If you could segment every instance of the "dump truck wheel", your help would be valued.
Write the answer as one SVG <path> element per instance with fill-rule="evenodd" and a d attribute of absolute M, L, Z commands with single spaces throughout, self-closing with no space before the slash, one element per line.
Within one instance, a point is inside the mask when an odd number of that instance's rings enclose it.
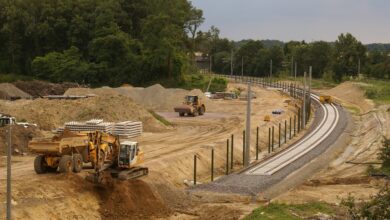
<path fill-rule="evenodd" d="M 58 167 L 47 167 L 47 172 L 53 173 L 57 171 Z"/>
<path fill-rule="evenodd" d="M 73 157 L 73 162 L 74 166 L 73 168 L 73 172 L 77 173 L 81 172 L 83 164 L 83 160 L 81 155 L 79 154 L 74 154 Z"/>
<path fill-rule="evenodd" d="M 45 159 L 43 155 L 40 155 L 36 156 L 36 157 L 34 161 L 34 168 L 36 173 L 38 174 L 42 174 L 47 172 L 47 166 L 45 164 Z"/>
<path fill-rule="evenodd" d="M 73 161 L 72 156 L 67 155 L 63 155 L 60 160 L 59 163 L 59 171 L 62 173 L 68 173 L 72 171 L 74 166 L 74 165 Z"/>
<path fill-rule="evenodd" d="M 194 109 L 194 111 L 192 115 L 194 117 L 198 116 L 199 114 L 198 110 L 196 109 Z"/>
<path fill-rule="evenodd" d="M 199 115 L 204 115 L 205 111 L 204 107 L 202 107 L 204 106 L 200 107 L 199 111 Z"/>
<path fill-rule="evenodd" d="M 183 117 L 185 114 L 186 113 L 180 112 L 179 115 L 181 117 Z"/>

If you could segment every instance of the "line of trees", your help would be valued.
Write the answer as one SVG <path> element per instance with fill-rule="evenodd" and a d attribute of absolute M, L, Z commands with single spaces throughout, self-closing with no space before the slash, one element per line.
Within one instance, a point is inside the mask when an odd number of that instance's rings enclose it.
<path fill-rule="evenodd" d="M 311 43 L 292 41 L 285 43 L 277 41 L 261 41 L 249 40 L 234 42 L 220 36 L 219 28 L 213 27 L 207 32 L 198 31 L 204 20 L 202 10 L 195 8 L 189 0 L 56 0 L 0 0 L 0 73 L 13 73 L 56 82 L 70 81 L 95 85 L 118 85 L 125 83 L 140 85 L 163 79 L 168 79 L 179 84 L 184 80 L 183 74 L 195 72 L 194 52 L 199 51 L 211 56 L 213 71 L 220 73 L 230 74 L 231 70 L 230 62 L 233 56 L 234 73 L 240 74 L 243 66 L 246 75 L 268 76 L 269 72 L 270 60 L 272 60 L 274 74 L 290 74 L 293 64 L 297 63 L 298 75 L 302 75 L 304 71 L 308 71 L 309 66 L 313 66 L 314 77 L 331 79 L 338 82 L 349 76 L 356 76 L 358 72 L 358 63 L 361 62 L 361 72 L 371 77 L 390 79 L 390 59 L 386 45 L 371 45 L 369 53 L 365 46 L 350 34 L 341 34 L 336 41 L 331 43 L 320 41 Z"/>
<path fill-rule="evenodd" d="M 298 76 L 302 76 L 305 71 L 308 72 L 310 66 L 313 66 L 313 77 L 318 78 L 323 78 L 339 82 L 348 77 L 356 77 L 359 72 L 369 77 L 384 79 L 390 79 L 390 51 L 376 50 L 368 51 L 366 47 L 352 35 L 348 33 L 339 35 L 337 40 L 333 42 L 318 41 L 307 43 L 304 41 L 291 41 L 286 43 L 255 40 L 247 40 L 240 42 L 229 41 L 228 39 L 219 37 L 219 30 L 213 26 L 207 33 L 200 32 L 197 37 L 197 49 L 207 54 L 211 54 L 213 71 L 225 74 L 231 74 L 231 61 L 233 56 L 234 74 L 240 74 L 244 65 L 244 74 L 254 76 L 268 76 L 270 72 L 270 64 L 272 59 L 272 70 L 273 74 L 278 75 L 282 74 L 288 75 L 294 72 L 296 62 Z"/>
<path fill-rule="evenodd" d="M 105 84 L 118 85 L 124 82 L 139 84 L 163 78 L 168 78 L 180 80 L 183 73 L 192 67 L 188 54 L 193 51 L 193 44 L 198 27 L 204 21 L 202 11 L 192 6 L 191 2 L 186 0 L 139 0 L 135 1 L 123 0 L 16 0 L 12 1 L 0 0 L 0 73 L 10 73 L 26 75 L 56 82 L 73 81 L 95 85 Z"/>

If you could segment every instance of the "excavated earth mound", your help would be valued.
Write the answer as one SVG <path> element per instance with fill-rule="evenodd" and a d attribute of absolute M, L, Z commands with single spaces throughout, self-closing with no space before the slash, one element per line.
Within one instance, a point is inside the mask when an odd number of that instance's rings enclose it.
<path fill-rule="evenodd" d="M 33 137 L 37 137 L 41 136 L 41 134 L 38 130 L 38 129 L 34 127 L 30 127 L 26 128 L 22 126 L 14 125 L 12 128 L 11 134 L 12 152 L 14 154 L 19 154 L 26 153 L 27 151 L 28 141 L 32 139 Z M 5 149 L 8 147 L 9 139 L 9 128 L 8 126 L 6 127 L 0 127 L 0 156 L 2 155 L 6 155 L 7 150 Z"/>
<path fill-rule="evenodd" d="M 49 100 L 45 99 L 27 100 L 20 100 L 12 102 L 6 101 L 0 102 L 0 112 L 7 113 L 17 118 L 17 120 L 24 120 L 32 123 L 36 123 L 40 129 L 47 130 L 51 130 L 61 126 L 66 122 L 73 121 L 83 121 L 96 118 L 111 122 L 128 121 L 143 121 L 144 131 L 158 131 L 162 130 L 166 127 L 154 118 L 148 111 L 127 97 L 116 95 L 118 96 L 105 96 L 91 97 L 86 99 L 74 100 Z"/>
<path fill-rule="evenodd" d="M 73 83 L 67 82 L 60 84 L 46 82 L 37 80 L 32 80 L 34 81 L 17 81 L 13 83 L 16 87 L 25 92 L 29 94 L 35 98 L 50 95 L 60 95 L 64 94 L 64 92 L 70 88 L 75 88 L 80 87 L 77 83 Z"/>
<path fill-rule="evenodd" d="M 172 88 L 173 89 L 165 88 L 159 84 L 156 84 L 147 88 L 126 86 L 125 87 L 113 88 L 105 87 L 96 89 L 80 88 L 73 88 L 66 91 L 64 95 L 80 95 L 95 94 L 99 96 L 117 95 L 118 94 L 129 97 L 141 105 L 148 109 L 159 111 L 172 111 L 175 106 L 179 105 L 183 102 L 185 95 L 198 95 L 206 105 L 206 109 L 211 107 L 210 106 L 214 104 L 206 98 L 201 90 L 195 89 L 190 91 L 182 89 Z"/>
<path fill-rule="evenodd" d="M 356 84 L 352 82 L 345 82 L 329 90 L 326 90 L 326 94 L 334 96 L 338 98 L 346 101 L 360 107 L 363 111 L 364 112 L 366 112 L 370 110 L 374 107 L 374 105 L 371 101 L 366 99 L 364 91 Z"/>
<path fill-rule="evenodd" d="M 163 218 L 169 216 L 171 211 L 161 200 L 157 198 L 149 186 L 141 180 L 137 180 L 121 181 L 112 179 L 104 185 L 96 186 L 95 191 L 99 196 L 101 201 L 99 210 L 101 214 L 102 219 L 138 219 Z"/>
<path fill-rule="evenodd" d="M 28 99 L 32 98 L 31 95 L 21 90 L 14 85 L 10 83 L 0 83 L 0 99 L 4 99 L 19 98 Z"/>

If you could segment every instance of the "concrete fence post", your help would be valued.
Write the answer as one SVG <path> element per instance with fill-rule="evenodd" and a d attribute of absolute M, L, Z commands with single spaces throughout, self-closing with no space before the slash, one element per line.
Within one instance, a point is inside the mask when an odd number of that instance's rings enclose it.
<path fill-rule="evenodd" d="M 278 134 L 278 145 L 280 149 L 281 146 L 281 123 L 279 123 L 278 132 L 279 136 Z"/>
<path fill-rule="evenodd" d="M 233 170 L 233 169 L 234 163 L 233 165 L 234 159 L 234 152 L 233 154 L 234 148 L 234 136 L 232 133 L 231 138 L 231 161 L 230 159 L 231 165 L 231 170 Z"/>
<path fill-rule="evenodd" d="M 197 157 L 198 156 L 194 155 L 194 171 L 193 175 L 195 175 L 193 177 L 194 185 L 196 185 L 196 181 L 198 180 L 196 180 L 197 174 L 196 176 L 197 168 Z"/>
<path fill-rule="evenodd" d="M 259 146 L 259 127 L 257 127 L 256 132 L 256 160 L 258 160 Z"/>
<path fill-rule="evenodd" d="M 214 148 L 212 148 L 211 153 L 211 181 L 214 181 Z"/>
<path fill-rule="evenodd" d="M 227 139 L 226 146 L 226 175 L 230 174 L 229 173 L 229 164 L 230 166 L 229 161 L 229 139 Z"/>
<path fill-rule="evenodd" d="M 271 153 L 271 128 L 269 128 L 269 132 L 268 145 L 268 153 Z"/>
<path fill-rule="evenodd" d="M 287 120 L 285 120 L 285 124 L 284 135 L 284 143 L 287 143 Z"/>
<path fill-rule="evenodd" d="M 292 118 L 290 117 L 289 123 L 290 121 L 289 126 L 289 138 L 291 141 L 292 135 Z"/>
<path fill-rule="evenodd" d="M 245 162 L 245 149 L 246 145 L 245 147 L 245 141 L 246 137 L 245 130 L 243 132 L 243 149 L 242 156 L 243 166 Z"/>
<path fill-rule="evenodd" d="M 271 150 L 273 153 L 274 149 L 274 126 L 272 126 L 272 136 L 271 140 L 272 144 L 271 145 Z"/>

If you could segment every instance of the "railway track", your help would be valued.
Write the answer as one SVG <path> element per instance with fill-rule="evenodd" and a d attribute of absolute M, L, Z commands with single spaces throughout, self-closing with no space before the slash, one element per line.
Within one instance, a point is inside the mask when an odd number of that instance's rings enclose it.
<path fill-rule="evenodd" d="M 313 121 L 307 131 L 306 135 L 286 149 L 271 157 L 259 163 L 253 165 L 236 173 L 224 176 L 213 182 L 194 187 L 192 190 L 202 190 L 226 193 L 234 193 L 250 195 L 254 196 L 264 192 L 283 180 L 292 173 L 309 163 L 327 150 L 333 143 L 337 141 L 339 137 L 343 132 L 347 125 L 348 120 L 347 113 L 340 106 L 333 104 L 321 104 L 318 95 L 311 93 L 311 99 L 316 107 L 315 109 Z M 253 83 L 264 86 L 276 87 L 273 85 L 269 85 L 262 83 Z M 296 89 L 296 92 L 300 93 L 302 92 Z"/>

